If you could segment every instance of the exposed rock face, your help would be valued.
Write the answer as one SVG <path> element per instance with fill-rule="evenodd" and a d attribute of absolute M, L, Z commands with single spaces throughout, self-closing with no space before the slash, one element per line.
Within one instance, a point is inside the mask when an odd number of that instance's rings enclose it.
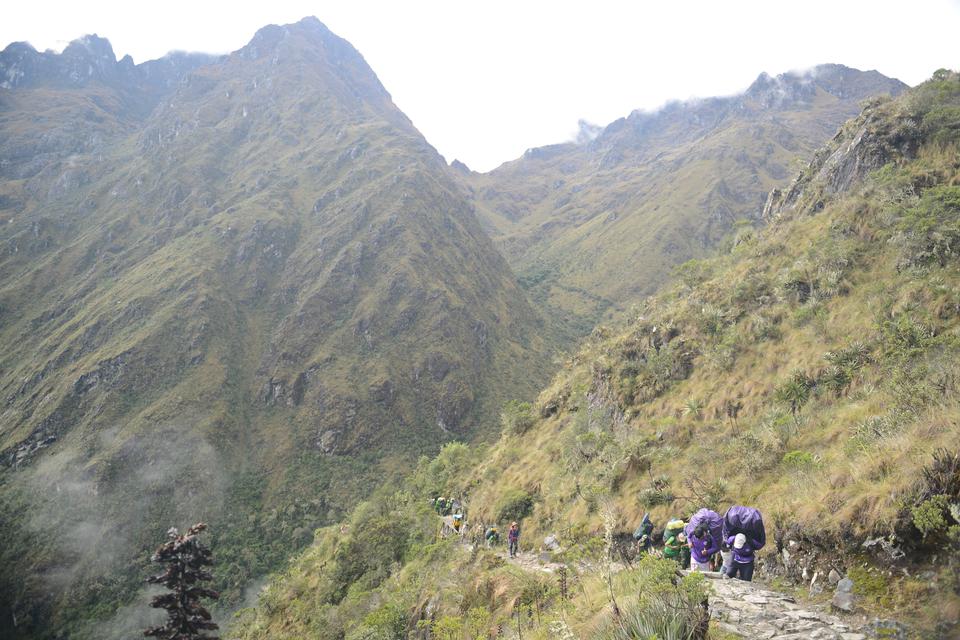
<path fill-rule="evenodd" d="M 887 102 L 879 99 L 869 104 L 858 117 L 845 125 L 824 148 L 816 154 L 805 169 L 798 174 L 786 190 L 775 189 L 770 192 L 763 210 L 763 218 L 769 220 L 788 212 L 802 210 L 816 211 L 823 207 L 823 198 L 847 191 L 861 182 L 871 172 L 894 160 L 908 160 L 915 157 L 922 137 L 918 122 L 907 114 L 894 118 L 882 112 Z"/>

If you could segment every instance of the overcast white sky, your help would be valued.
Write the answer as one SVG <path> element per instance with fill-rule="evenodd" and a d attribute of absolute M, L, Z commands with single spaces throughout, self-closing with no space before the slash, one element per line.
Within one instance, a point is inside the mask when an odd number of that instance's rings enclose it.
<path fill-rule="evenodd" d="M 243 46 L 262 25 L 290 23 L 313 14 L 360 50 L 400 107 L 447 160 L 458 158 L 477 170 L 488 170 L 523 153 L 527 148 L 571 139 L 581 118 L 603 125 L 637 108 L 652 109 L 671 99 L 730 94 L 745 89 L 762 70 L 774 74 L 830 61 L 881 72 L 915 85 L 939 67 L 960 68 L 960 0 L 891 0 L 717 1 L 611 2 L 425 0 L 272 0 L 268 2 L 181 0 L 157 2 L 78 0 L 58 2 L 35 0 L 5 5 L 0 26 L 0 46 L 25 39 L 39 49 L 62 49 L 69 40 L 93 32 L 110 40 L 118 57 L 129 53 L 139 63 L 174 50 L 228 52 Z"/>

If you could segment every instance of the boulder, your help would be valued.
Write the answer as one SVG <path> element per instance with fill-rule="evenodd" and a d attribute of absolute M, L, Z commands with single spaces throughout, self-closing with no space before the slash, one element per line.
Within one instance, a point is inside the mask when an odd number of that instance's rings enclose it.
<path fill-rule="evenodd" d="M 828 581 L 831 586 L 835 586 L 841 581 L 842 577 L 835 569 L 831 569 L 828 575 Z"/>
<path fill-rule="evenodd" d="M 838 582 L 836 590 L 831 602 L 831 606 L 838 610 L 849 613 L 855 610 L 856 597 L 853 591 L 853 581 L 848 578 L 843 578 Z"/>

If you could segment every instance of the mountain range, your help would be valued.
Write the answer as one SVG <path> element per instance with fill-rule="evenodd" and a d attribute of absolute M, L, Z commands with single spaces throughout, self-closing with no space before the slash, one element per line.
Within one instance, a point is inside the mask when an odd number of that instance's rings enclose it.
<path fill-rule="evenodd" d="M 496 434 L 500 410 L 509 399 L 533 399 L 555 370 L 550 356 L 654 291 L 681 262 L 713 252 L 726 237 L 739 244 L 753 231 L 770 188 L 789 189 L 792 166 L 827 140 L 865 97 L 900 94 L 905 85 L 877 74 L 829 64 L 804 74 L 763 75 L 743 95 L 672 104 L 654 113 L 635 113 L 573 143 L 536 149 L 484 176 L 445 162 L 397 107 L 359 52 L 313 17 L 292 25 L 264 27 L 241 49 L 223 57 L 180 53 L 142 64 L 116 58 L 108 41 L 87 35 L 56 55 L 16 42 L 0 53 L 0 531 L 0 629 L 11 638 L 122 638 L 143 625 L 130 603 L 139 601 L 151 549 L 169 525 L 209 522 L 225 609 L 241 603 L 250 587 L 312 541 L 314 529 L 338 522 L 377 487 L 394 486 L 421 455 L 434 455 L 448 441 L 490 441 Z"/>
<path fill-rule="evenodd" d="M 874 71 L 865 72 L 835 64 L 774 76 L 762 73 L 746 91 L 738 95 L 670 103 L 654 112 L 636 111 L 598 130 L 584 129 L 579 141 L 531 149 L 522 157 L 483 175 L 461 170 L 484 223 L 533 299 L 555 320 L 567 340 L 589 332 L 599 321 L 619 316 L 666 281 L 675 265 L 707 254 L 741 225 L 756 226 L 769 190 L 785 183 L 803 161 L 836 132 L 841 123 L 859 112 L 861 101 L 876 95 L 898 95 L 907 85 Z"/>

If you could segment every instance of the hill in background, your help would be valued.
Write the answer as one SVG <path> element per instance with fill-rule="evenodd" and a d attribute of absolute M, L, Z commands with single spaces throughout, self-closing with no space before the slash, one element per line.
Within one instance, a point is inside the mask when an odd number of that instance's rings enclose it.
<path fill-rule="evenodd" d="M 473 193 L 481 218 L 532 297 L 561 328 L 568 340 L 589 333 L 597 322 L 623 312 L 664 283 L 674 267 L 688 259 L 705 256 L 740 225 L 757 225 L 768 191 L 786 184 L 802 162 L 829 139 L 844 121 L 859 112 L 861 101 L 872 96 L 900 94 L 907 86 L 873 71 L 864 72 L 839 65 L 822 65 L 804 73 L 763 74 L 741 95 L 671 103 L 654 112 L 636 111 L 598 131 L 586 128 L 580 141 L 532 149 L 522 157 L 485 174 L 458 171 Z"/>

